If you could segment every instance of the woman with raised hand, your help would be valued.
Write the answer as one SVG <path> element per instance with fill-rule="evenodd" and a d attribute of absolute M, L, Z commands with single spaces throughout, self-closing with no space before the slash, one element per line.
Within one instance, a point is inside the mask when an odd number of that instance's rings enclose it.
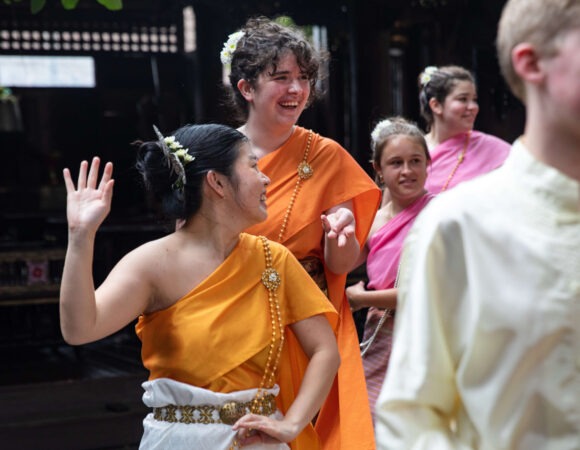
<path fill-rule="evenodd" d="M 299 30 L 279 24 L 266 18 L 249 19 L 241 30 L 231 35 L 222 52 L 222 62 L 229 67 L 230 99 L 243 125 L 239 128 L 252 142 L 259 160 L 259 167 L 272 181 L 268 188 L 269 219 L 248 229 L 248 233 L 261 234 L 285 245 L 301 262 L 339 313 L 340 319 L 335 330 L 342 363 L 333 387 L 316 420 L 316 429 L 326 450 L 348 449 L 365 450 L 375 448 L 370 410 L 368 404 L 358 338 L 352 315 L 344 292 L 347 274 L 357 259 L 379 205 L 380 191 L 351 155 L 336 142 L 297 125 L 302 112 L 314 99 L 321 57 Z M 303 355 L 295 354 L 280 363 L 285 367 L 303 365 Z"/>
<path fill-rule="evenodd" d="M 374 413 L 374 407 L 386 373 L 391 350 L 395 311 L 397 306 L 397 288 L 396 283 L 404 240 L 416 217 L 434 196 L 425 189 L 428 167 L 431 160 L 423 134 L 417 126 L 399 117 L 393 117 L 379 122 L 371 133 L 372 161 L 378 184 L 387 191 L 390 200 L 378 211 L 359 262 L 366 262 L 367 283 L 361 282 L 348 287 L 346 293 L 353 311 L 368 307 L 361 349 L 371 411 Z"/>
<path fill-rule="evenodd" d="M 510 144 L 497 137 L 474 130 L 474 125 L 479 109 L 475 79 L 467 69 L 459 66 L 444 66 L 440 67 L 428 66 L 419 76 L 419 92 L 420 111 L 427 124 L 426 139 L 432 160 L 426 187 L 430 192 L 437 194 L 470 179 L 495 169 L 502 165 L 510 150 Z"/>
<path fill-rule="evenodd" d="M 267 218 L 266 190 L 270 180 L 257 168 L 257 158 L 243 133 L 223 125 L 193 125 L 180 128 L 173 135 L 140 144 L 137 166 L 148 189 L 157 197 L 168 219 L 180 220 L 183 226 L 166 236 L 137 247 L 119 261 L 96 291 L 91 273 L 96 232 L 110 210 L 113 188 L 112 163 L 107 163 L 99 182 L 99 159 L 81 163 L 76 187 L 68 169 L 64 169 L 69 239 L 62 280 L 60 299 L 61 329 L 67 343 L 78 345 L 102 339 L 137 319 L 136 331 L 142 343 L 142 361 L 151 374 L 144 384 L 144 403 L 154 410 L 144 419 L 144 432 L 140 449 L 205 449 L 227 450 L 241 447 L 283 449 L 319 449 L 319 442 L 311 423 L 331 386 L 339 365 L 339 356 L 332 329 L 337 319 L 335 311 L 293 255 L 282 245 L 243 232 L 246 228 Z M 309 359 L 305 373 L 282 369 L 280 364 L 296 344 Z M 300 390 L 283 396 L 277 395 L 286 378 L 301 378 Z M 288 343 L 289 332 L 297 339 Z"/>

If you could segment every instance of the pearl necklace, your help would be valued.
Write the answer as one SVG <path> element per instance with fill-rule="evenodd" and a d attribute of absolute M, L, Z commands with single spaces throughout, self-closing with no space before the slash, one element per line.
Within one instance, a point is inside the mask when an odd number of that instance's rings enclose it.
<path fill-rule="evenodd" d="M 445 191 L 448 187 L 449 184 L 451 180 L 455 174 L 460 164 L 464 161 L 467 148 L 469 144 L 471 134 L 470 130 L 466 135 L 465 143 L 463 148 L 461 152 L 458 156 L 458 160 L 456 164 L 452 170 L 445 183 L 441 190 L 441 192 Z"/>
<path fill-rule="evenodd" d="M 286 230 L 289 218 L 302 182 L 312 177 L 314 171 L 307 161 L 311 145 L 313 132 L 309 129 L 305 151 L 302 160 L 297 167 L 297 172 L 298 176 L 290 201 L 286 210 L 278 237 L 278 242 L 282 242 L 282 238 Z"/>

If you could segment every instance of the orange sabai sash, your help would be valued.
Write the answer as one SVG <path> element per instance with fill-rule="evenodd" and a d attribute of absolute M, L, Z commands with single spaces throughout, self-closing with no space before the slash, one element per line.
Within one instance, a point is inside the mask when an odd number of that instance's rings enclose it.
<path fill-rule="evenodd" d="M 308 159 L 314 173 L 312 177 L 301 182 L 282 240 L 283 244 L 299 259 L 313 256 L 324 262 L 323 244 L 324 240 L 320 216 L 322 212 L 345 201 L 352 200 L 356 219 L 356 234 L 359 244 L 364 244 L 380 202 L 380 190 L 352 157 L 338 143 L 314 133 Z M 366 450 L 375 448 L 372 421 L 369 407 L 357 333 L 345 293 L 346 274 L 337 275 L 331 272 L 324 266 L 330 300 L 339 313 L 340 321 L 335 331 L 342 361 L 335 383 L 317 419 L 316 429 L 323 443 L 323 448 L 330 450 Z M 250 233 L 263 235 L 273 240 L 277 240 L 297 179 L 297 167 L 303 158 L 309 131 L 295 126 L 295 131 L 283 147 L 260 159 L 259 167 L 271 180 L 268 190 L 268 220 L 245 230 Z M 293 365 L 305 368 L 304 354 L 290 355 L 291 360 L 281 361 L 281 370 Z M 290 386 L 281 386 L 281 390 L 287 392 L 292 391 Z M 299 385 L 297 378 L 294 382 L 294 392 Z"/>
<path fill-rule="evenodd" d="M 142 342 L 142 362 L 150 372 L 150 380 L 165 377 L 217 392 L 229 392 L 258 387 L 262 378 L 272 335 L 269 315 L 268 292 L 260 279 L 266 266 L 262 243 L 254 236 L 242 233 L 238 244 L 229 256 L 209 277 L 169 308 L 141 316 L 136 326 L 136 332 Z M 281 245 L 271 242 L 272 266 L 280 273 L 281 283 L 277 291 L 284 326 L 318 314 L 325 314 L 333 327 L 337 324 L 337 314 L 295 258 Z M 293 450 L 319 449 L 318 438 L 312 427 L 307 427 L 291 445 Z M 288 384 L 284 379 L 300 377 L 291 367 L 277 372 L 281 385 Z M 280 411 L 285 412 L 295 398 L 287 394 L 278 398 Z M 282 355 L 302 351 L 292 348 L 296 343 L 286 342 Z"/>

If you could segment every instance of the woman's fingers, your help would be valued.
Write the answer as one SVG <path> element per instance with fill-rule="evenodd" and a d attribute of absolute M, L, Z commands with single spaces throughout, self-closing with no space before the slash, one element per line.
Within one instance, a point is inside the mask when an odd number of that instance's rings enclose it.
<path fill-rule="evenodd" d="M 77 187 L 78 190 L 85 189 L 86 187 L 88 163 L 87 161 L 82 161 L 80 165 L 79 174 L 78 176 Z"/>
<path fill-rule="evenodd" d="M 113 165 L 111 162 L 107 162 L 103 171 L 103 174 L 97 188 L 97 185 L 99 173 L 100 159 L 99 157 L 94 157 L 91 162 L 90 169 L 87 161 L 81 161 L 76 189 L 70 172 L 68 168 L 63 169 L 63 176 L 66 188 L 68 193 L 73 192 L 77 190 L 80 191 L 87 188 L 92 189 L 97 189 L 101 191 L 111 190 L 109 181 L 112 179 Z"/>
<path fill-rule="evenodd" d="M 67 193 L 75 192 L 75 188 L 74 183 L 72 180 L 71 174 L 69 169 L 64 167 L 63 172 L 63 176 Z"/>
<path fill-rule="evenodd" d="M 90 188 L 95 189 L 97 185 L 99 171 L 100 159 L 97 157 L 93 157 L 90 168 L 87 181 L 87 187 Z"/>
<path fill-rule="evenodd" d="M 105 190 L 107 186 L 107 184 L 112 177 L 113 165 L 111 162 L 107 162 L 104 169 L 102 178 L 101 179 L 99 186 L 99 190 Z"/>

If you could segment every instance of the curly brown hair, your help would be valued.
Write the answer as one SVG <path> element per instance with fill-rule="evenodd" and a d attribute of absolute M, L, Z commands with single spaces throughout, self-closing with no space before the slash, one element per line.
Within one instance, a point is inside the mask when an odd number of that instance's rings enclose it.
<path fill-rule="evenodd" d="M 229 76 L 230 85 L 228 89 L 230 104 L 236 112 L 239 120 L 243 122 L 248 119 L 249 105 L 237 87 L 238 80 L 244 79 L 254 88 L 260 74 L 267 70 L 271 73 L 275 73 L 280 60 L 288 51 L 293 53 L 301 70 L 308 78 L 311 89 L 308 105 L 312 103 L 319 94 L 316 89 L 320 66 L 325 57 L 322 53 L 316 51 L 301 31 L 297 28 L 281 25 L 270 19 L 263 16 L 249 19 L 241 30 L 243 33 L 232 56 L 231 69 Z"/>

